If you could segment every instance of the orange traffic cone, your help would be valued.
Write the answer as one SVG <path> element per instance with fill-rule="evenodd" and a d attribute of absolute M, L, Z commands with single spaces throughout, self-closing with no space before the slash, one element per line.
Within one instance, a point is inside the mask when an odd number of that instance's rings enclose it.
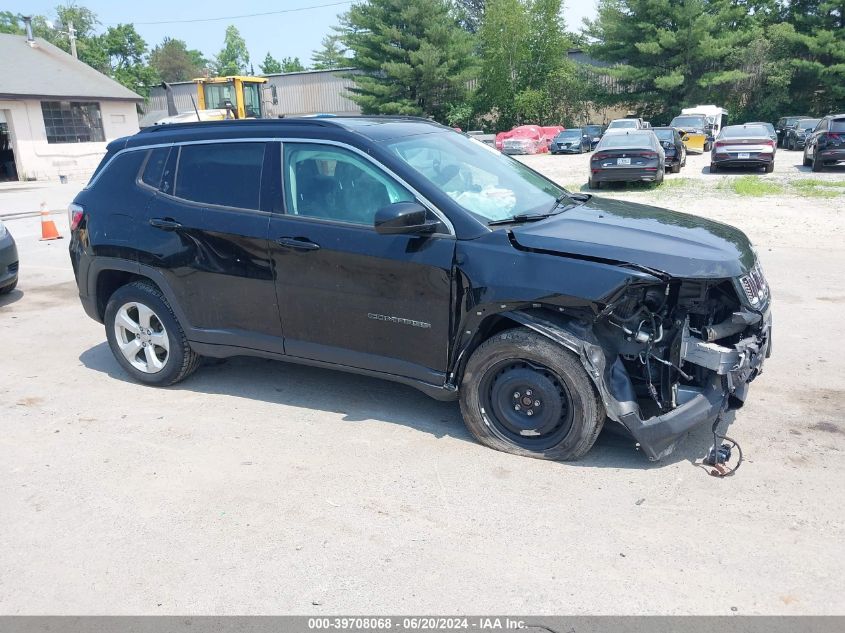
<path fill-rule="evenodd" d="M 60 239 L 62 239 L 53 220 L 49 219 L 49 213 L 46 209 L 46 203 L 42 202 L 40 214 L 41 216 L 41 226 L 42 236 L 41 241 Z"/>

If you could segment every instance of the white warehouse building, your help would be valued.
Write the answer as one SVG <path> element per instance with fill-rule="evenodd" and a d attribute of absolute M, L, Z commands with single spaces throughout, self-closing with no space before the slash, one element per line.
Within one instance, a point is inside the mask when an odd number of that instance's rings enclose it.
<path fill-rule="evenodd" d="M 22 35 L 0 34 L 0 157 L 0 181 L 19 180 L 84 180 L 91 174 L 105 153 L 107 143 L 117 138 L 136 133 L 138 128 L 137 104 L 143 101 L 139 95 L 40 38 L 29 39 Z"/>

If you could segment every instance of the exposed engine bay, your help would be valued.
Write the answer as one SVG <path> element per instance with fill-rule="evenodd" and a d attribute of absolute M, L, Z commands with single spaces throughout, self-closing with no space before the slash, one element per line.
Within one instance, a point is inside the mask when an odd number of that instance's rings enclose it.
<path fill-rule="evenodd" d="M 718 387 L 722 394 L 722 407 L 738 408 L 744 401 L 748 383 L 756 377 L 769 350 L 768 288 L 758 264 L 750 273 L 739 279 L 670 280 L 663 284 L 628 287 L 603 310 L 593 324 L 593 333 L 603 349 L 609 370 L 606 374 L 609 390 L 619 405 L 618 410 L 608 412 L 627 427 L 632 415 L 647 425 L 651 420 L 658 420 Z M 657 450 L 650 457 L 655 460 L 667 453 Z"/>

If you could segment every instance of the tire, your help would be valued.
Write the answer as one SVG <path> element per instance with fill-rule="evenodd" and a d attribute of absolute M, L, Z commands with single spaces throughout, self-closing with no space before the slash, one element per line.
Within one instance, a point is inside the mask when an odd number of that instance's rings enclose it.
<path fill-rule="evenodd" d="M 713 174 L 718 172 L 718 168 L 716 164 L 714 163 L 712 163 L 710 164 L 709 173 Z"/>
<path fill-rule="evenodd" d="M 806 148 L 803 154 L 803 166 L 808 167 L 812 166 L 812 160 L 808 158 L 806 152 Z"/>
<path fill-rule="evenodd" d="M 704 153 L 709 152 L 712 148 L 712 144 L 708 141 L 706 141 L 704 145 L 703 150 Z"/>
<path fill-rule="evenodd" d="M 537 459 L 572 460 L 581 458 L 591 449 L 604 424 L 604 407 L 579 359 L 573 354 L 541 335 L 524 328 L 518 328 L 500 333 L 480 345 L 471 356 L 467 365 L 460 391 L 461 411 L 467 428 L 480 443 L 500 451 Z M 503 420 L 519 428 L 523 422 L 529 428 L 537 424 L 555 427 L 546 433 L 532 436 L 514 433 Z M 518 412 L 510 409 L 510 401 L 528 404 Z M 507 406 L 507 412 L 493 402 L 493 398 Z M 528 411 L 537 411 L 537 417 L 529 417 Z"/>
<path fill-rule="evenodd" d="M 817 156 L 814 156 L 811 164 L 811 168 L 813 172 L 823 172 L 823 164 L 821 160 L 819 160 Z"/>
<path fill-rule="evenodd" d="M 671 173 L 676 174 L 680 172 L 681 168 L 681 163 L 676 163 L 678 164 L 673 164 L 671 167 Z"/>
<path fill-rule="evenodd" d="M 135 281 L 116 290 L 109 299 L 105 312 L 104 319 L 108 343 L 117 361 L 132 378 L 142 383 L 159 386 L 172 385 L 188 377 L 199 367 L 202 357 L 192 350 L 182 328 L 161 291 L 149 281 Z M 138 333 L 139 328 L 147 330 Z M 142 340 L 139 346 L 137 340 Z"/>
<path fill-rule="evenodd" d="M 771 162 L 766 165 L 764 169 L 765 169 L 765 173 L 772 173 L 774 169 L 774 162 Z"/>
<path fill-rule="evenodd" d="M 17 277 L 12 283 L 2 288 L 0 288 L 0 295 L 5 295 L 10 293 L 16 288 L 18 281 Z"/>
<path fill-rule="evenodd" d="M 664 180 L 665 174 L 665 167 L 664 167 L 657 172 L 655 179 L 655 184 L 662 184 Z"/>
<path fill-rule="evenodd" d="M 598 190 L 601 188 L 601 183 L 590 178 L 589 180 L 588 178 L 588 188 Z"/>

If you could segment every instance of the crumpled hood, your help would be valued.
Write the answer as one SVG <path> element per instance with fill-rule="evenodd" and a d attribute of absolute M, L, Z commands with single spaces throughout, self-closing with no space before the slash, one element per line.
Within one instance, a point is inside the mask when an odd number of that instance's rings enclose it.
<path fill-rule="evenodd" d="M 732 226 L 656 207 L 594 197 L 581 205 L 545 220 L 512 227 L 514 241 L 522 247 L 571 255 L 609 260 L 646 267 L 679 278 L 730 278 L 744 274 L 754 265 L 755 255 L 745 234 Z"/>

